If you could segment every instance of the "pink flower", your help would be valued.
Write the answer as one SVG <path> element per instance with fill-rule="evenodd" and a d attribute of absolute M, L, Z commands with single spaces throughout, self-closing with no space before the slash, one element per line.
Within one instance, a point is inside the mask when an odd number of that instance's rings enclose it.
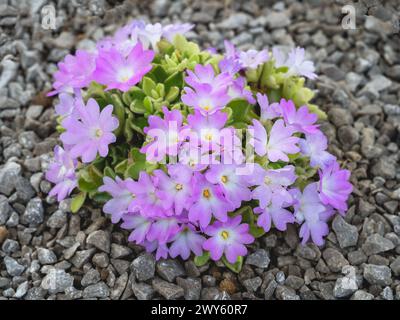
<path fill-rule="evenodd" d="M 211 85 L 207 84 L 201 84 L 196 86 L 196 90 L 186 87 L 184 88 L 186 93 L 180 97 L 185 104 L 198 110 L 204 115 L 212 114 L 221 109 L 225 107 L 230 100 L 230 98 L 227 94 L 227 88 L 219 88 L 215 90 Z"/>
<path fill-rule="evenodd" d="M 225 197 L 229 201 L 234 204 L 234 208 L 240 207 L 242 201 L 249 201 L 251 198 L 251 192 L 248 187 L 250 187 L 243 175 L 238 175 L 236 171 L 237 167 L 236 165 L 218 164 L 214 164 L 216 165 L 211 165 L 209 170 L 205 174 L 206 179 L 211 183 L 216 184 L 220 186 Z"/>
<path fill-rule="evenodd" d="M 247 254 L 247 249 L 245 245 L 254 242 L 254 237 L 249 234 L 249 228 L 248 224 L 240 224 L 241 220 L 241 216 L 236 216 L 236 217 L 229 219 L 225 222 L 216 221 L 214 224 L 207 227 L 204 232 L 211 237 L 203 243 L 203 248 L 210 252 L 211 260 L 218 261 L 224 253 L 226 258 L 232 264 L 236 262 L 238 257 L 243 256 Z"/>
<path fill-rule="evenodd" d="M 272 202 L 276 206 L 281 206 L 284 204 L 290 204 L 292 200 L 291 194 L 287 191 L 287 187 L 293 184 L 297 179 L 294 166 L 288 165 L 279 169 L 270 169 L 266 170 L 258 165 L 256 165 L 254 173 L 252 177 L 253 183 L 256 187 L 252 192 L 253 196 L 253 199 L 259 200 L 260 207 L 263 208 L 267 207 Z"/>
<path fill-rule="evenodd" d="M 192 204 L 191 197 L 193 190 L 192 182 L 193 172 L 188 166 L 180 164 L 170 164 L 168 167 L 168 176 L 163 170 L 155 170 L 153 173 L 158 181 L 158 187 L 160 191 L 156 194 L 163 200 L 166 200 L 164 204 L 168 205 L 172 203 L 175 215 L 181 215 L 184 209 L 188 210 Z M 169 209 L 165 205 L 164 208 Z"/>
<path fill-rule="evenodd" d="M 325 135 L 320 131 L 313 134 L 306 134 L 305 139 L 301 139 L 299 142 L 300 149 L 302 154 L 310 158 L 310 165 L 313 167 L 317 167 L 324 168 L 332 162 L 336 160 L 336 157 L 326 151 L 327 147 L 328 147 L 327 143 L 327 139 Z"/>
<path fill-rule="evenodd" d="M 274 103 L 270 104 L 267 95 L 259 93 L 257 93 L 257 101 L 260 107 L 261 116 L 260 117 L 260 122 L 264 122 L 271 119 L 277 118 L 281 116 L 281 111 L 279 103 Z"/>
<path fill-rule="evenodd" d="M 77 165 L 77 160 L 71 157 L 70 153 L 66 151 L 60 146 L 56 146 L 54 149 L 54 160 L 50 165 L 46 174 L 46 179 L 51 182 L 57 184 L 50 190 L 49 195 L 52 196 L 57 196 L 57 200 L 61 201 L 71 194 L 72 190 L 77 187 L 77 178 L 75 173 L 75 169 Z"/>
<path fill-rule="evenodd" d="M 176 234 L 172 241 L 169 251 L 171 258 L 177 258 L 175 257 L 180 256 L 185 260 L 189 258 L 191 251 L 197 256 L 201 256 L 203 252 L 202 248 L 205 238 L 195 231 L 195 229 L 192 225 L 188 224 L 181 228 L 180 232 Z"/>
<path fill-rule="evenodd" d="M 318 76 L 314 73 L 315 69 L 313 62 L 309 61 L 310 60 L 305 60 L 305 50 L 299 47 L 292 49 L 289 55 L 287 61 L 284 55 L 278 48 L 274 47 L 273 50 L 273 56 L 275 60 L 275 66 L 278 68 L 286 66 L 288 69 L 287 76 L 303 76 L 313 80 Z"/>
<path fill-rule="evenodd" d="M 150 142 L 143 146 L 140 151 L 146 154 L 147 161 L 152 162 L 158 162 L 164 159 L 166 155 L 173 156 L 177 156 L 179 147 L 182 142 L 184 137 L 182 124 L 183 120 L 182 113 L 178 110 L 169 111 L 167 107 L 163 107 L 164 119 L 163 119 L 158 116 L 153 115 L 148 118 L 149 127 L 145 127 L 143 131 L 147 134 L 147 138 Z"/>
<path fill-rule="evenodd" d="M 189 220 L 192 222 L 199 222 L 201 227 L 204 228 L 210 224 L 212 216 L 213 216 L 217 219 L 224 222 L 228 220 L 227 212 L 232 210 L 232 206 L 224 197 L 220 187 L 209 183 L 201 173 L 195 173 L 194 179 L 193 204 L 189 210 Z"/>
<path fill-rule="evenodd" d="M 294 206 L 294 214 L 297 222 L 302 225 L 299 232 L 302 239 L 302 243 L 305 244 L 311 236 L 312 241 L 317 245 L 323 245 L 324 242 L 323 237 L 329 233 L 329 229 L 326 221 L 331 215 L 329 209 L 322 204 L 317 190 L 318 186 L 317 183 L 312 183 L 307 186 L 302 193 L 297 189 L 292 189 L 291 191 L 292 195 L 295 200 Z"/>
<path fill-rule="evenodd" d="M 269 55 L 268 50 L 257 51 L 252 49 L 245 52 L 240 52 L 239 55 L 239 61 L 241 64 L 243 68 L 254 69 L 255 69 L 260 65 L 264 63 L 269 60 Z"/>
<path fill-rule="evenodd" d="M 96 61 L 96 69 L 93 75 L 94 80 L 99 83 L 107 86 L 106 90 L 117 89 L 125 92 L 141 81 L 144 75 L 152 69 L 151 63 L 154 57 L 154 52 L 150 50 L 143 50 L 142 43 L 137 43 L 126 58 L 118 49 L 112 48 L 109 50 L 101 50 Z"/>
<path fill-rule="evenodd" d="M 124 214 L 128 212 L 134 212 L 138 211 L 137 205 L 135 200 L 137 191 L 141 189 L 138 183 L 129 178 L 125 180 L 123 180 L 117 176 L 115 181 L 109 177 L 104 177 L 103 180 L 104 184 L 98 189 L 101 192 L 105 192 L 109 193 L 113 198 L 107 201 L 103 207 L 104 212 L 111 215 L 111 219 L 112 223 L 118 223 Z"/>
<path fill-rule="evenodd" d="M 309 112 L 308 106 L 302 106 L 297 110 L 292 100 L 285 101 L 287 100 L 281 98 L 280 105 L 283 117 L 287 126 L 292 126 L 296 131 L 304 133 L 312 134 L 317 132 L 319 126 L 315 124 L 318 120 L 318 116 Z"/>
<path fill-rule="evenodd" d="M 352 186 L 349 181 L 350 175 L 350 170 L 341 170 L 338 163 L 336 161 L 332 161 L 328 166 L 319 171 L 320 180 L 319 187 L 321 202 L 328 206 L 328 204 L 342 212 L 347 210 L 347 201 L 349 196 L 352 191 Z"/>
<path fill-rule="evenodd" d="M 296 145 L 300 138 L 292 136 L 295 131 L 291 126 L 285 126 L 282 119 L 277 120 L 272 127 L 268 137 L 267 132 L 261 123 L 254 119 L 253 122 L 253 126 L 248 127 L 253 130 L 249 132 L 251 137 L 250 144 L 255 148 L 255 152 L 260 156 L 267 155 L 268 159 L 273 162 L 281 160 L 287 162 L 289 161 L 287 154 L 294 154 L 300 151 L 299 147 Z"/>
<path fill-rule="evenodd" d="M 147 236 L 153 222 L 148 218 L 142 216 L 142 215 L 135 213 L 136 214 L 129 213 L 122 216 L 123 221 L 124 221 L 121 225 L 122 229 L 133 230 L 129 236 L 128 240 L 137 244 L 144 244 L 146 240 Z"/>
<path fill-rule="evenodd" d="M 219 88 L 225 87 L 233 81 L 232 76 L 228 73 L 221 73 L 216 75 L 214 70 L 211 64 L 204 65 L 199 64 L 195 66 L 194 71 L 187 70 L 188 77 L 185 77 L 185 82 L 189 85 L 196 90 L 198 86 L 200 86 L 203 84 L 207 84 L 211 86 L 215 90 Z"/>
<path fill-rule="evenodd" d="M 272 204 L 264 208 L 257 207 L 254 210 L 255 213 L 260 213 L 260 214 L 257 220 L 257 225 L 263 228 L 265 232 L 269 232 L 271 228 L 272 221 L 277 230 L 281 231 L 285 231 L 287 228 L 287 224 L 296 222 L 295 221 L 294 215 L 288 210 L 280 206 Z"/>
<path fill-rule="evenodd" d="M 53 85 L 55 90 L 49 93 L 50 96 L 58 93 L 65 92 L 72 93 L 74 89 L 78 89 L 83 88 L 88 86 L 92 80 L 92 74 L 95 68 L 95 55 L 94 55 L 83 50 L 77 50 L 75 55 L 67 55 L 64 60 L 65 61 L 59 63 L 58 66 L 59 70 L 54 74 L 55 81 Z"/>
<path fill-rule="evenodd" d="M 112 116 L 113 106 L 111 105 L 106 106 L 101 112 L 98 103 L 92 97 L 85 106 L 81 102 L 77 107 L 79 117 L 69 117 L 63 120 L 62 125 L 66 131 L 62 133 L 60 138 L 65 145 L 71 146 L 70 152 L 72 157 L 81 157 L 83 162 L 87 163 L 93 161 L 99 152 L 101 157 L 107 156 L 109 150 L 108 145 L 116 141 L 116 136 L 112 133 L 118 126 L 118 121 L 116 117 Z"/>

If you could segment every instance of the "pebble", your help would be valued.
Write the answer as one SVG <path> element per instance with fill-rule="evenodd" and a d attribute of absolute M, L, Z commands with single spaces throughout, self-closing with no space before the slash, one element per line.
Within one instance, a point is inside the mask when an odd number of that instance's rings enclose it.
<path fill-rule="evenodd" d="M 155 292 L 152 286 L 145 283 L 133 283 L 132 285 L 132 289 L 135 296 L 138 300 L 151 300 L 153 297 Z"/>
<path fill-rule="evenodd" d="M 42 202 L 43 201 L 39 198 L 34 198 L 28 202 L 26 209 L 21 218 L 21 222 L 24 224 L 29 225 L 36 226 L 42 223 L 44 219 L 44 210 Z"/>
<path fill-rule="evenodd" d="M 263 249 L 258 249 L 247 257 L 245 262 L 246 264 L 256 266 L 256 267 L 265 269 L 269 267 L 270 261 L 269 255 L 267 251 Z"/>
<path fill-rule="evenodd" d="M 201 287 L 201 282 L 199 279 L 191 278 L 186 278 L 186 279 L 179 277 L 177 277 L 177 283 L 184 291 L 184 296 L 185 300 L 199 300 L 200 298 L 202 286 Z"/>
<path fill-rule="evenodd" d="M 336 235 L 338 241 L 341 248 L 345 248 L 355 246 L 357 245 L 358 237 L 358 232 L 357 227 L 347 223 L 340 215 L 336 215 L 332 223 L 332 228 L 334 231 Z"/>
<path fill-rule="evenodd" d="M 371 284 L 374 285 L 386 286 L 391 284 L 392 282 L 391 274 L 391 270 L 389 267 L 370 264 L 366 264 L 364 267 L 363 277 Z"/>
<path fill-rule="evenodd" d="M 54 252 L 48 249 L 44 248 L 39 248 L 38 251 L 38 256 L 39 262 L 43 265 L 56 263 L 58 259 L 57 258 Z"/>
<path fill-rule="evenodd" d="M 156 279 L 152 280 L 152 285 L 155 290 L 156 291 L 166 299 L 169 300 L 174 300 L 179 298 L 183 296 L 184 294 L 184 289 L 179 286 L 160 279 L 158 278 L 154 278 Z"/>
<path fill-rule="evenodd" d="M 3 261 L 5 265 L 7 271 L 10 276 L 20 276 L 23 272 L 25 269 L 25 267 L 17 262 L 16 260 L 8 256 L 6 256 Z"/>
<path fill-rule="evenodd" d="M 132 271 L 134 272 L 135 276 L 138 281 L 145 281 L 150 279 L 154 277 L 155 271 L 155 259 L 153 255 L 151 254 L 146 253 L 141 255 L 134 260 L 133 261 L 131 265 Z"/>
<path fill-rule="evenodd" d="M 100 273 L 95 269 L 91 269 L 87 271 L 82 278 L 81 283 L 82 286 L 85 287 L 89 285 L 95 284 L 100 281 L 101 277 L 100 278 Z"/>
<path fill-rule="evenodd" d="M 168 259 L 166 260 L 161 260 L 157 262 L 156 267 L 157 274 L 165 280 L 169 282 L 174 282 L 176 278 L 176 277 L 185 275 L 185 271 L 181 264 L 176 260 Z"/>
<path fill-rule="evenodd" d="M 349 264 L 347 260 L 344 258 L 343 254 L 338 251 L 338 250 L 331 248 L 326 248 L 323 253 L 323 257 L 327 264 L 329 268 L 332 272 L 340 272 L 344 266 Z"/>
<path fill-rule="evenodd" d="M 362 248 L 366 255 L 368 256 L 388 251 L 393 249 L 394 247 L 393 243 L 389 240 L 383 237 L 380 234 L 377 233 L 370 235 L 366 240 L 362 246 Z"/>
<path fill-rule="evenodd" d="M 110 234 L 102 230 L 98 230 L 89 234 L 86 240 L 87 244 L 93 245 L 95 247 L 107 253 L 111 252 L 110 251 Z"/>
<path fill-rule="evenodd" d="M 65 270 L 53 268 L 51 268 L 48 273 L 43 279 L 41 283 L 41 287 L 46 290 L 48 290 L 50 294 L 61 293 L 65 291 L 65 290 L 73 285 L 74 278 L 69 274 L 65 272 Z"/>
<path fill-rule="evenodd" d="M 92 298 L 106 298 L 110 295 L 110 291 L 108 286 L 103 282 L 99 282 L 99 283 L 87 286 L 83 291 L 82 297 L 85 299 Z"/>

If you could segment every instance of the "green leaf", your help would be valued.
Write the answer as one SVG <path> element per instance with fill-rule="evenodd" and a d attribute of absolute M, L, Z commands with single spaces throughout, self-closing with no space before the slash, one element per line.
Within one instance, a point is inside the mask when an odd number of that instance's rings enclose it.
<path fill-rule="evenodd" d="M 116 175 L 112 168 L 111 168 L 108 166 L 104 168 L 103 172 L 104 176 L 107 176 L 112 178 L 115 179 Z"/>
<path fill-rule="evenodd" d="M 140 114 L 144 114 L 146 112 L 146 108 L 145 108 L 143 100 L 135 99 L 135 101 L 134 99 L 130 105 L 130 110 L 135 113 Z M 147 98 L 149 97 L 144 97 Z"/>
<path fill-rule="evenodd" d="M 173 102 L 178 96 L 180 92 L 180 89 L 178 87 L 174 86 L 172 87 L 171 87 L 167 94 L 165 98 L 165 100 L 169 102 Z"/>
<path fill-rule="evenodd" d="M 262 236 L 266 233 L 264 229 L 254 224 L 251 224 L 249 228 L 249 231 L 251 235 L 252 235 L 256 238 L 260 238 Z"/>
<path fill-rule="evenodd" d="M 119 163 L 115 166 L 115 171 L 118 175 L 119 174 L 123 175 L 127 168 L 128 164 L 128 160 L 126 160 L 128 159 L 124 160 Z"/>
<path fill-rule="evenodd" d="M 155 65 L 152 70 L 151 73 L 157 81 L 159 83 L 165 83 L 163 82 L 167 79 L 168 75 L 164 69 L 161 65 Z"/>
<path fill-rule="evenodd" d="M 233 99 L 227 106 L 228 109 L 229 107 L 232 111 L 231 121 L 232 123 L 239 122 L 250 123 L 248 115 L 250 107 L 250 104 L 246 101 L 248 100 L 240 99 Z"/>
<path fill-rule="evenodd" d="M 200 256 L 195 256 L 194 261 L 195 265 L 198 267 L 204 266 L 210 259 L 210 253 L 208 251 L 204 251 L 204 253 Z"/>
<path fill-rule="evenodd" d="M 225 256 L 222 257 L 222 262 L 232 271 L 236 273 L 238 273 L 241 271 L 243 264 L 243 257 L 241 256 L 238 257 L 236 262 L 233 264 L 232 264 L 227 260 Z"/>
<path fill-rule="evenodd" d="M 71 205 L 71 212 L 73 213 L 77 213 L 84 203 L 86 198 L 87 193 L 86 192 L 82 192 L 72 198 Z"/>
<path fill-rule="evenodd" d="M 152 79 L 148 77 L 144 77 L 142 83 L 142 87 L 144 92 L 147 96 L 151 96 L 152 95 L 151 92 L 152 90 L 156 89 L 156 84 Z"/>
<path fill-rule="evenodd" d="M 108 193 L 104 192 L 95 192 L 90 198 L 96 202 L 101 203 L 105 203 L 107 201 L 111 199 L 111 197 Z"/>
<path fill-rule="evenodd" d="M 150 114 L 153 114 L 154 110 L 152 102 L 150 97 L 147 96 L 143 101 L 143 105 L 146 112 Z"/>
<path fill-rule="evenodd" d="M 93 182 L 85 180 L 84 178 L 80 177 L 78 180 L 78 186 L 81 191 L 87 192 L 91 192 L 97 190 L 97 187 Z"/>
<path fill-rule="evenodd" d="M 166 79 L 164 84 L 165 86 L 165 90 L 168 92 L 171 88 L 175 86 L 175 87 L 182 88 L 184 83 L 183 76 L 184 73 L 182 72 L 177 71 Z"/>

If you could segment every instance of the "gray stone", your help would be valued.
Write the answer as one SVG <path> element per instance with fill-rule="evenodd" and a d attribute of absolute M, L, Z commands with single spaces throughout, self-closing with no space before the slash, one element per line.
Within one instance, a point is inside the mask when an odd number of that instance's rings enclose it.
<path fill-rule="evenodd" d="M 14 240 L 10 239 L 6 239 L 3 244 L 2 246 L 2 250 L 7 254 L 11 254 L 15 252 L 20 249 L 20 246 L 18 242 Z"/>
<path fill-rule="evenodd" d="M 268 268 L 270 261 L 269 255 L 267 251 L 263 249 L 258 249 L 253 253 L 249 255 L 246 259 L 245 263 L 251 265 L 255 266 L 259 268 L 264 268 L 264 269 Z"/>
<path fill-rule="evenodd" d="M 21 221 L 23 224 L 36 226 L 37 225 L 43 222 L 44 216 L 44 210 L 42 202 L 43 201 L 39 198 L 34 198 L 28 202 L 26 209 L 21 218 Z"/>
<path fill-rule="evenodd" d="M 202 286 L 201 285 L 201 281 L 198 279 L 192 278 L 188 278 L 184 279 L 179 277 L 177 279 L 177 284 L 184 289 L 184 296 L 185 300 L 199 300 L 200 298 Z"/>
<path fill-rule="evenodd" d="M 64 292 L 65 290 L 73 285 L 74 278 L 69 274 L 65 272 L 65 270 L 53 268 L 51 268 L 48 273 L 43 279 L 41 283 L 41 287 L 46 290 L 51 294 L 60 293 Z"/>
<path fill-rule="evenodd" d="M 385 300 L 394 300 L 394 297 L 392 289 L 390 287 L 386 287 L 382 290 L 381 295 L 381 297 Z"/>
<path fill-rule="evenodd" d="M 38 256 L 39 262 L 43 265 L 56 263 L 58 259 L 57 258 L 54 252 L 48 249 L 44 248 L 39 248 L 38 251 Z"/>
<path fill-rule="evenodd" d="M 284 272 L 282 271 L 278 271 L 276 274 L 275 279 L 278 284 L 283 285 L 285 282 L 286 277 Z"/>
<path fill-rule="evenodd" d="M 87 271 L 82 278 L 81 283 L 82 286 L 85 287 L 96 283 L 100 281 L 100 273 L 95 269 L 91 269 Z"/>
<path fill-rule="evenodd" d="M 74 300 L 82 298 L 82 291 L 75 288 L 71 286 L 72 287 L 68 287 L 70 288 L 65 289 L 65 293 L 66 297 L 70 300 Z"/>
<path fill-rule="evenodd" d="M 396 176 L 396 163 L 388 158 L 384 156 L 380 158 L 379 158 L 375 165 L 371 168 L 371 171 L 374 176 L 378 176 L 382 177 L 386 179 L 394 179 Z"/>
<path fill-rule="evenodd" d="M 275 294 L 278 300 L 300 300 L 300 297 L 296 294 L 294 290 L 285 286 L 281 285 L 277 285 L 279 286 L 276 288 Z"/>
<path fill-rule="evenodd" d="M 33 287 L 31 288 L 30 288 L 25 296 L 24 300 L 43 300 L 45 296 L 47 293 L 47 291 L 41 287 Z"/>
<path fill-rule="evenodd" d="M 257 277 L 253 278 L 247 279 L 242 282 L 243 286 L 248 290 L 246 291 L 252 292 L 256 292 L 261 285 L 262 284 L 262 280 L 260 277 Z"/>
<path fill-rule="evenodd" d="M 22 169 L 20 165 L 14 162 L 7 162 L 4 167 L 0 169 L 0 194 L 3 194 L 7 196 L 11 195 L 11 194 L 15 188 L 15 183 L 14 183 L 16 179 L 21 173 Z"/>
<path fill-rule="evenodd" d="M 304 279 L 301 278 L 297 276 L 293 275 L 289 275 L 285 281 L 285 285 L 296 290 L 299 290 L 304 284 Z"/>
<path fill-rule="evenodd" d="M 20 276 L 25 269 L 25 267 L 17 262 L 16 260 L 8 256 L 4 257 L 4 263 L 6 267 L 7 273 L 12 276 Z"/>
<path fill-rule="evenodd" d="M 323 253 L 323 257 L 327 264 L 329 268 L 332 272 L 340 272 L 344 266 L 349 264 L 347 260 L 344 257 L 338 250 L 331 248 L 327 248 Z"/>
<path fill-rule="evenodd" d="M 179 298 L 183 296 L 184 294 L 184 289 L 176 285 L 160 279 L 157 278 L 152 281 L 152 285 L 155 290 L 166 299 L 169 300 L 174 300 Z"/>
<path fill-rule="evenodd" d="M 176 277 L 185 275 L 185 271 L 181 264 L 176 260 L 168 259 L 166 260 L 161 260 L 157 262 L 156 266 L 156 270 L 158 274 L 159 275 L 165 280 L 169 282 L 174 282 L 176 278 Z"/>
<path fill-rule="evenodd" d="M 91 285 L 85 288 L 83 291 L 82 297 L 85 299 L 90 298 L 106 298 L 110 295 L 110 291 L 107 285 L 103 282 L 99 282 L 99 283 Z"/>
<path fill-rule="evenodd" d="M 347 297 L 351 295 L 358 290 L 358 286 L 355 277 L 351 277 L 345 276 L 347 277 L 338 278 L 336 281 L 334 288 L 333 293 L 336 298 L 343 298 Z"/>
<path fill-rule="evenodd" d="M 266 16 L 267 25 L 272 29 L 282 28 L 288 26 L 291 22 L 290 18 L 287 14 L 286 12 L 278 12 L 272 11 Z"/>
<path fill-rule="evenodd" d="M 264 292 L 264 296 L 265 300 L 270 300 L 274 294 L 275 291 L 278 285 L 276 281 L 273 278 L 268 284 Z"/>
<path fill-rule="evenodd" d="M 398 256 L 390 265 L 390 267 L 395 275 L 398 276 L 400 275 L 400 256 Z"/>
<path fill-rule="evenodd" d="M 355 292 L 351 298 L 351 300 L 372 300 L 374 299 L 374 295 L 370 294 L 371 293 L 366 292 L 363 290 L 359 290 Z"/>
<path fill-rule="evenodd" d="M 221 22 L 218 26 L 219 28 L 231 30 L 229 29 L 240 29 L 244 27 L 248 24 L 250 20 L 250 16 L 244 13 L 239 12 L 231 15 L 226 19 Z"/>
<path fill-rule="evenodd" d="M 394 244 L 389 240 L 383 237 L 380 234 L 376 233 L 371 235 L 366 239 L 366 240 L 362 246 L 362 248 L 366 255 L 368 256 L 372 255 L 377 254 L 391 250 L 394 248 Z"/>
<path fill-rule="evenodd" d="M 111 243 L 111 257 L 115 259 L 116 259 L 128 256 L 129 255 L 132 253 L 132 250 L 128 247 L 113 243 L 112 245 Z"/>
<path fill-rule="evenodd" d="M 353 121 L 352 117 L 350 112 L 344 109 L 338 108 L 333 108 L 328 111 L 329 119 L 336 127 L 339 127 L 343 125 L 350 125 Z"/>
<path fill-rule="evenodd" d="M 21 283 L 18 287 L 16 292 L 14 296 L 14 298 L 20 299 L 21 298 L 27 293 L 29 286 L 29 285 L 28 281 L 24 281 L 26 282 Z"/>
<path fill-rule="evenodd" d="M 98 230 L 89 234 L 86 240 L 87 244 L 93 245 L 95 247 L 105 252 L 109 253 L 110 251 L 110 234 L 102 230 Z"/>
<path fill-rule="evenodd" d="M 84 264 L 89 261 L 89 260 L 95 251 L 95 249 L 91 248 L 93 249 L 84 250 L 76 252 L 71 261 L 73 265 L 77 268 L 81 268 L 83 265 Z"/>
<path fill-rule="evenodd" d="M 336 215 L 333 221 L 332 226 L 333 229 L 337 237 L 340 247 L 343 248 L 351 247 L 356 245 L 358 240 L 358 234 L 357 227 L 347 223 L 340 215 Z"/>
<path fill-rule="evenodd" d="M 132 271 L 134 272 L 135 276 L 138 281 L 145 281 L 150 279 L 154 277 L 155 269 L 155 259 L 153 254 L 149 254 L 147 253 L 141 255 L 134 260 L 131 265 Z"/>
<path fill-rule="evenodd" d="M 366 264 L 364 267 L 364 271 L 363 275 L 364 277 L 370 284 L 375 285 L 386 286 L 392 284 L 391 271 L 390 267 L 377 265 L 370 264 Z"/>
<path fill-rule="evenodd" d="M 109 264 L 109 259 L 107 254 L 105 253 L 98 253 L 93 256 L 92 261 L 96 266 L 102 268 L 106 268 Z"/>
<path fill-rule="evenodd" d="M 11 206 L 9 204 L 7 198 L 1 195 L 0 196 L 0 225 L 5 225 L 10 216 L 12 211 L 13 211 Z"/>
<path fill-rule="evenodd" d="M 62 228 L 67 222 L 67 215 L 64 211 L 60 210 L 56 210 L 50 217 L 47 221 L 46 225 L 51 228 Z"/>
<path fill-rule="evenodd" d="M 151 300 L 153 297 L 155 292 L 152 286 L 145 283 L 132 283 L 132 289 L 135 296 L 138 300 Z"/>

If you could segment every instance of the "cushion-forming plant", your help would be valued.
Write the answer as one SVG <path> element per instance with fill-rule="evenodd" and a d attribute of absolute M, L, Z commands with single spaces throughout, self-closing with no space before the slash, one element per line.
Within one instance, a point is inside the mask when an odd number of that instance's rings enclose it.
<path fill-rule="evenodd" d="M 248 246 L 273 228 L 284 232 L 289 224 L 298 224 L 302 242 L 312 241 L 321 246 L 328 231 L 328 221 L 334 214 L 346 214 L 348 198 L 352 190 L 349 171 L 341 169 L 335 157 L 327 151 L 328 143 L 317 122 L 326 118 L 325 114 L 310 102 L 314 94 L 305 84 L 305 77 L 312 80 L 317 77 L 313 63 L 305 58 L 304 48 L 295 48 L 286 55 L 280 49 L 239 51 L 226 40 L 224 55 L 213 49 L 201 50 L 197 44 L 187 40 L 184 35 L 194 27 L 190 24 L 159 25 L 134 21 L 115 32 L 114 36 L 99 41 L 94 51 L 79 50 L 59 63 L 51 95 L 58 95 L 57 112 L 62 146 L 57 146 L 45 177 L 55 185 L 49 194 L 61 201 L 72 194 L 71 211 L 76 212 L 88 200 L 102 204 L 104 212 L 111 216 L 112 223 L 121 223 L 121 227 L 132 231 L 128 240 L 143 246 L 149 252 L 155 252 L 156 258 L 179 257 L 186 259 L 193 255 L 197 264 L 205 264 L 209 259 L 220 260 L 234 271 L 239 271 Z"/>

